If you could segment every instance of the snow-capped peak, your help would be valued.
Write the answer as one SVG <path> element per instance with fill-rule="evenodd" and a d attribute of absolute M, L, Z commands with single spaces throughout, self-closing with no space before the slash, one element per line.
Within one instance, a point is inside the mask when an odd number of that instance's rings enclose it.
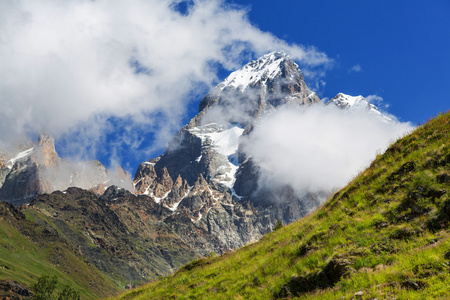
<path fill-rule="evenodd" d="M 370 112 L 375 114 L 381 116 L 385 122 L 391 122 L 394 120 L 389 116 L 380 112 L 377 107 L 369 102 L 364 97 L 360 95 L 356 96 L 351 96 L 343 93 L 339 93 L 327 103 L 329 104 L 333 104 L 342 109 L 358 110 L 359 109 L 366 109 Z"/>
<path fill-rule="evenodd" d="M 366 105 L 368 102 L 364 100 L 364 97 L 360 95 L 356 96 L 351 96 L 346 94 L 340 93 L 330 100 L 330 103 L 332 103 L 341 108 L 349 108 L 354 106 L 355 105 L 363 103 Z"/>
<path fill-rule="evenodd" d="M 222 90 L 226 87 L 231 87 L 238 88 L 242 92 L 249 86 L 261 80 L 264 84 L 268 79 L 272 79 L 281 74 L 282 70 L 280 65 L 282 61 L 290 58 L 284 51 L 275 51 L 265 55 L 249 63 L 240 69 L 232 73 L 221 83 L 217 86 Z"/>

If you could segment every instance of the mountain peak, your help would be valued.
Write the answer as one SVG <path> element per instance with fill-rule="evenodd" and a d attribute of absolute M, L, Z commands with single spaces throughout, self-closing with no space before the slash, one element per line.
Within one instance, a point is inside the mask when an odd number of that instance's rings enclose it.
<path fill-rule="evenodd" d="M 360 95 L 356 96 L 353 96 L 342 93 L 338 93 L 335 97 L 331 99 L 329 103 L 332 103 L 341 108 L 349 108 L 362 102 L 368 103 L 364 98 L 364 97 Z"/>
<path fill-rule="evenodd" d="M 367 99 L 360 95 L 356 96 L 353 96 L 342 93 L 338 93 L 335 97 L 330 100 L 327 104 L 333 104 L 342 109 L 358 110 L 359 109 L 367 110 L 372 113 L 382 117 L 385 122 L 391 122 L 393 121 L 392 117 L 385 114 L 379 111 L 377 106 L 373 105 Z"/>
<path fill-rule="evenodd" d="M 307 87 L 304 77 L 298 65 L 283 51 L 274 51 L 248 63 L 240 69 L 230 74 L 227 78 L 208 93 L 201 101 L 199 105 L 199 114 L 190 121 L 186 128 L 191 128 L 201 124 L 219 123 L 223 125 L 234 124 L 240 124 L 243 129 L 265 113 L 273 111 L 279 106 L 288 103 L 296 105 L 307 105 L 320 102 L 319 97 Z"/>
<path fill-rule="evenodd" d="M 222 90 L 227 87 L 232 87 L 238 89 L 243 92 L 250 86 L 260 81 L 265 84 L 268 79 L 273 79 L 282 74 L 283 68 L 282 63 L 287 60 L 291 60 L 287 54 L 283 51 L 274 51 L 250 62 L 240 69 L 230 74 L 222 83 L 218 85 L 219 89 Z"/>

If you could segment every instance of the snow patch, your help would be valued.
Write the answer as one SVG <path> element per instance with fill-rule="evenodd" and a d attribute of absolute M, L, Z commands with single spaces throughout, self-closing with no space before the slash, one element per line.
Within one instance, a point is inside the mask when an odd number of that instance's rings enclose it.
<path fill-rule="evenodd" d="M 388 123 L 393 122 L 393 119 L 380 112 L 376 106 L 372 104 L 368 101 L 361 95 L 355 96 L 351 96 L 340 92 L 337 96 L 330 100 L 330 102 L 343 109 L 357 110 L 361 109 L 366 110 L 383 118 L 384 123 Z"/>
<path fill-rule="evenodd" d="M 167 198 L 167 197 L 170 193 L 172 191 L 169 191 L 162 196 L 164 197 L 157 197 L 153 195 L 153 192 L 151 196 L 155 199 L 155 202 L 159 204 L 161 201 L 162 200 L 166 198 Z"/>
<path fill-rule="evenodd" d="M 237 199 L 242 200 L 243 196 L 241 196 L 237 195 L 237 194 L 234 189 L 235 188 L 230 188 L 231 192 L 231 196 L 234 197 L 239 198 Z"/>
<path fill-rule="evenodd" d="M 230 74 L 223 82 L 217 86 L 222 90 L 227 87 L 231 87 L 239 89 L 242 93 L 250 86 L 261 80 L 264 85 L 268 79 L 272 80 L 282 72 L 280 64 L 283 60 L 287 58 L 287 54 L 281 51 L 277 51 L 269 54 L 265 55 L 257 60 L 251 62 L 246 65 L 242 68 Z"/>
<path fill-rule="evenodd" d="M 225 156 L 229 156 L 234 154 L 238 151 L 239 138 L 245 130 L 237 126 L 225 130 L 223 127 L 215 123 L 211 123 L 206 125 L 196 127 L 189 129 L 190 132 L 201 139 L 202 143 L 202 146 L 209 146 L 213 147 L 219 153 Z M 200 161 L 202 154 L 195 160 Z"/>
<path fill-rule="evenodd" d="M 17 161 L 24 158 L 28 156 L 33 152 L 34 148 L 33 146 L 32 148 L 28 149 L 17 154 L 16 157 L 13 158 L 9 160 L 6 164 L 7 168 L 12 169 L 12 168 Z"/>
<path fill-rule="evenodd" d="M 137 182 L 133 182 L 133 187 L 135 188 L 138 183 L 140 183 L 143 179 L 144 178 L 140 178 Z"/>
<path fill-rule="evenodd" d="M 182 201 L 182 200 L 188 196 L 192 189 L 192 186 L 178 202 L 174 203 L 172 207 L 166 207 L 173 212 L 175 212 L 177 209 L 179 205 Z"/>
<path fill-rule="evenodd" d="M 236 160 L 238 149 L 240 136 L 242 136 L 244 129 L 237 126 L 234 126 L 228 129 L 225 129 L 221 126 L 215 123 L 211 123 L 189 129 L 190 132 L 201 139 L 202 147 L 213 147 L 216 152 L 224 156 L 229 160 L 224 164 L 218 167 L 216 171 L 216 174 L 213 179 L 220 184 L 228 188 L 232 188 L 235 182 L 235 177 L 238 167 L 237 158 Z M 195 160 L 200 162 L 202 155 Z"/>
<path fill-rule="evenodd" d="M 330 101 L 342 108 L 351 107 L 352 107 L 356 104 L 361 102 L 360 101 L 364 100 L 364 97 L 360 95 L 356 96 L 352 96 L 341 93 L 340 93 Z M 367 101 L 363 101 L 366 102 L 367 104 Z"/>

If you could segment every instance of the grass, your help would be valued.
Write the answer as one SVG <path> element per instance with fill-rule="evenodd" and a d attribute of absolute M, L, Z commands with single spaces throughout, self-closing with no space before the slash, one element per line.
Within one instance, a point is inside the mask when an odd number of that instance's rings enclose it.
<path fill-rule="evenodd" d="M 262 299 L 285 298 L 320 299 L 351 299 L 357 297 L 365 299 L 387 299 L 391 297 L 398 299 L 423 299 L 450 298 L 450 241 L 449 237 L 450 205 L 449 191 L 450 187 L 450 112 L 438 116 L 409 135 L 397 141 L 383 154 L 378 155 L 370 167 L 353 180 L 348 186 L 337 192 L 320 208 L 308 216 L 292 224 L 283 227 L 265 236 L 258 242 L 224 255 L 198 260 L 187 265 L 174 274 L 122 294 L 119 299 Z"/>
<path fill-rule="evenodd" d="M 79 292 L 82 299 L 95 299 L 116 293 L 120 290 L 103 274 L 90 264 L 81 256 L 55 235 L 49 234 L 48 229 L 34 222 L 40 217 L 32 212 L 28 212 L 23 219 L 10 218 L 6 215 L 0 216 L 0 281 L 9 280 L 14 280 L 29 288 L 43 275 L 56 275 L 59 280 L 57 288 L 61 290 L 67 284 L 72 286 Z"/>

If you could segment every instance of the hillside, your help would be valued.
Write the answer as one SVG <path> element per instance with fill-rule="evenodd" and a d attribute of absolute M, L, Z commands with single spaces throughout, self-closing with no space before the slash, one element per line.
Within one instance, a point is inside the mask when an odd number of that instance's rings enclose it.
<path fill-rule="evenodd" d="M 120 289 L 115 283 L 84 258 L 75 248 L 70 246 L 58 233 L 58 232 L 44 221 L 44 216 L 36 214 L 32 210 L 20 211 L 8 203 L 0 202 L 0 298 L 7 296 L 17 299 L 32 299 L 32 292 L 31 286 L 43 275 L 56 275 L 59 281 L 58 290 L 67 284 L 73 286 L 83 299 L 96 299 L 103 296 L 117 293 Z"/>
<path fill-rule="evenodd" d="M 336 193 L 321 207 L 306 217 L 266 235 L 258 242 L 247 246 L 237 251 L 192 262 L 173 275 L 152 282 L 147 285 L 123 294 L 119 299 L 167 299 L 171 298 L 214 299 L 263 299 L 280 298 L 333 299 L 403 299 L 450 298 L 450 234 L 449 230 L 450 218 L 450 112 L 435 118 L 390 146 L 384 154 L 378 156 L 368 169 L 363 172 L 344 188 Z"/>

